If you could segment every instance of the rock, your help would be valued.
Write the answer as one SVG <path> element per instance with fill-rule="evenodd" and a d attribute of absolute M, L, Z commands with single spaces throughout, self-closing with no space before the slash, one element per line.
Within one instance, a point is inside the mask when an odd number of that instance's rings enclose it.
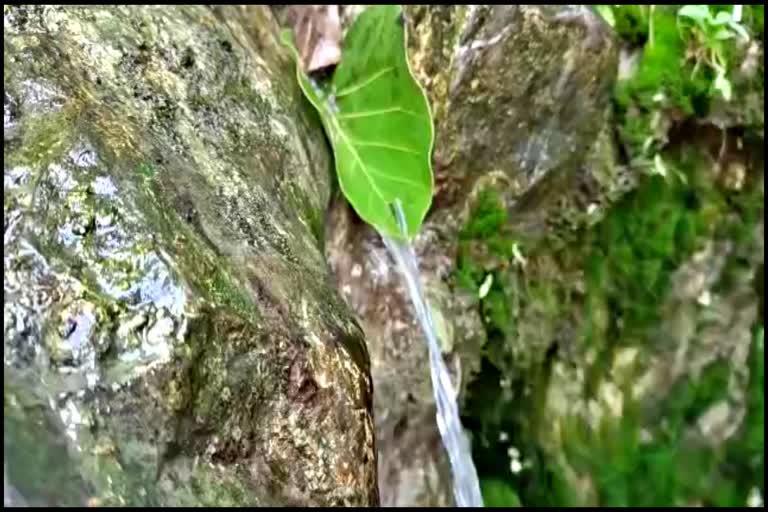
<path fill-rule="evenodd" d="M 453 285 L 451 277 L 455 270 L 458 233 L 477 194 L 492 183 L 505 198 L 515 230 L 527 236 L 540 237 L 561 209 L 561 201 L 575 182 L 600 182 L 602 169 L 592 165 L 588 156 L 606 147 L 597 138 L 604 125 L 617 63 L 617 50 L 609 30 L 590 9 L 569 6 L 406 6 L 409 60 L 414 73 L 430 97 L 436 128 L 436 144 L 432 158 L 437 184 L 432 208 L 414 244 L 420 260 L 423 282 L 432 308 L 445 320 L 444 330 L 452 339 L 445 341 L 447 363 L 463 395 L 479 368 L 485 334 L 475 295 Z M 436 427 L 426 347 L 399 278 L 377 234 L 362 224 L 340 196 L 333 204 L 327 228 L 327 255 L 343 296 L 362 321 L 371 354 L 376 428 L 380 466 L 379 478 L 383 506 L 436 506 L 453 502 L 449 469 Z M 608 174 L 607 189 L 620 179 Z"/>
<path fill-rule="evenodd" d="M 735 47 L 741 62 L 733 77 L 735 93 L 731 101 L 727 101 L 720 95 L 713 97 L 713 104 L 705 121 L 723 130 L 730 128 L 736 128 L 762 139 L 764 138 L 764 99 L 763 68 L 758 64 L 764 61 L 764 44 L 757 40 L 744 41 L 740 40 Z"/>
<path fill-rule="evenodd" d="M 542 189 L 536 196 L 558 196 L 550 188 L 560 186 L 561 181 L 574 178 L 603 125 L 603 117 L 615 78 L 618 53 L 610 28 L 594 13 L 584 6 L 443 6 L 436 8 L 417 6 L 408 9 L 409 54 L 414 72 L 428 92 L 434 112 L 437 135 L 433 161 L 437 185 L 435 208 L 451 206 L 460 210 L 465 207 L 467 194 L 493 180 L 504 182 L 510 204 L 538 215 L 544 213 L 530 204 L 535 189 Z"/>
<path fill-rule="evenodd" d="M 4 340 L 5 486 L 15 503 L 38 505 L 220 506 L 225 505 L 376 506 L 378 498 L 368 355 L 361 330 L 334 289 L 323 256 L 323 218 L 330 194 L 330 157 L 319 123 L 295 84 L 289 57 L 280 45 L 271 12 L 265 7 L 101 7 L 5 6 L 4 13 Z"/>
<path fill-rule="evenodd" d="M 763 201 L 762 159 L 748 163 L 749 191 L 724 207 L 713 177 L 706 174 L 706 144 L 695 140 L 687 142 L 687 150 L 699 152 L 700 168 L 689 178 L 700 182 L 694 190 L 702 202 L 697 212 L 708 212 L 710 220 L 698 241 L 701 246 L 672 267 L 668 283 L 655 301 L 644 306 L 640 295 L 621 287 L 617 290 L 658 316 L 627 329 L 616 319 L 629 317 L 625 306 L 613 300 L 610 325 L 606 320 L 608 306 L 583 295 L 583 290 L 595 289 L 596 284 L 576 285 L 581 278 L 568 263 L 567 252 L 574 261 L 588 241 L 582 240 L 559 251 L 549 246 L 530 258 L 528 281 L 552 289 L 555 296 L 571 298 L 545 318 L 524 314 L 516 317 L 516 333 L 548 333 L 541 325 L 555 326 L 559 352 L 550 374 L 532 395 L 547 397 L 541 412 L 538 404 L 513 402 L 524 418 L 546 418 L 541 422 L 519 420 L 530 430 L 529 446 L 541 446 L 551 460 L 556 460 L 572 489 L 583 489 L 583 478 L 599 478 L 601 467 L 609 467 L 609 456 L 623 457 L 631 471 L 641 471 L 641 457 L 632 454 L 633 445 L 608 435 L 640 436 L 642 444 L 654 443 L 652 449 L 688 450 L 704 460 L 718 461 L 723 453 L 735 452 L 750 425 L 749 408 L 763 401 L 750 390 L 755 376 L 748 360 L 754 356 L 754 328 L 760 322 L 760 299 L 754 285 L 760 280 L 764 249 L 763 207 L 749 201 Z M 616 278 L 609 266 L 634 264 L 636 255 L 619 262 L 620 252 L 602 254 L 603 276 L 605 284 Z M 635 230 L 637 254 L 648 254 L 651 247 L 658 252 L 660 244 L 650 236 Z M 544 257 L 560 261 L 560 269 L 552 274 L 542 273 L 537 263 Z M 595 465 L 589 466 L 575 454 L 612 446 L 605 453 L 591 454 Z M 729 461 L 729 475 L 752 463 L 746 459 Z M 575 503 L 600 505 L 606 502 L 582 496 Z M 501 373 L 522 375 L 517 361 Z M 538 299 L 530 294 L 518 299 L 532 307 Z M 636 208 L 611 213 L 628 216 L 640 214 Z M 520 337 L 521 345 L 533 346 L 533 337 Z M 647 208 L 657 208 L 669 199 L 659 197 L 654 204 Z M 681 454 L 669 467 L 689 461 Z M 626 219 L 620 229 L 632 230 Z M 675 258 L 685 252 L 678 247 Z M 518 378 L 528 382 L 530 374 Z M 618 229 L 616 224 L 603 230 Z M 615 282 L 604 286 L 622 286 Z"/>
<path fill-rule="evenodd" d="M 445 506 L 452 503 L 450 472 L 435 421 L 435 409 L 426 347 L 421 330 L 413 316 L 405 288 L 389 255 L 376 234 L 360 223 L 344 202 L 340 201 L 333 206 L 329 220 L 328 257 L 343 296 L 362 321 L 371 356 L 371 371 L 374 384 L 374 404 L 379 463 L 379 486 L 382 493 L 382 506 Z M 460 351 L 475 350 L 466 361 L 478 363 L 481 324 L 470 308 L 460 311 L 462 295 L 452 295 L 445 283 L 429 277 L 422 265 L 422 277 L 426 279 L 426 292 L 431 306 L 449 320 L 457 346 L 454 353 L 448 355 L 448 368 L 454 378 L 461 373 Z"/>

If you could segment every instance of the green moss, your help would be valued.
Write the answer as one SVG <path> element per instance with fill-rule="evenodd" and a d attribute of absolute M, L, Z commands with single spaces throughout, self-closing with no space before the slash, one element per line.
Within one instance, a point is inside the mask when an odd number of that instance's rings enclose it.
<path fill-rule="evenodd" d="M 479 304 L 488 337 L 484 366 L 476 385 L 470 389 L 466 418 L 480 418 L 475 428 L 479 438 L 474 447 L 481 475 L 516 490 L 523 504 L 542 505 L 584 504 L 566 470 L 541 444 L 542 410 L 549 379 L 549 355 L 519 352 L 521 346 L 534 351 L 531 341 L 536 335 L 547 336 L 544 325 L 558 325 L 565 318 L 574 317 L 580 329 L 576 337 L 582 351 L 589 347 L 596 349 L 597 359 L 587 367 L 585 398 L 593 397 L 610 367 L 616 347 L 639 344 L 666 351 L 654 330 L 660 321 L 659 306 L 669 294 L 672 273 L 714 236 L 747 241 L 762 212 L 760 189 L 727 196 L 713 184 L 707 170 L 710 163 L 691 148 L 664 155 L 671 177 L 644 176 L 637 188 L 617 203 L 600 223 L 584 231 L 568 246 L 555 249 L 545 243 L 529 249 L 527 269 L 512 266 L 514 235 L 505 231 L 506 216 L 499 195 L 489 190 L 481 195 L 461 235 L 457 281 L 475 291 L 489 272 L 493 275 L 493 285 Z M 567 428 L 562 442 L 569 466 L 592 482 L 594 497 L 600 505 L 659 505 L 703 501 L 713 504 L 743 504 L 749 486 L 722 472 L 723 451 L 688 441 L 686 433 L 705 410 L 725 398 L 731 369 L 722 361 L 708 367 L 697 381 L 679 381 L 669 398 L 661 402 L 652 420 L 635 405 L 621 422 L 609 422 L 596 431 L 577 420 Z M 534 465 L 519 475 L 512 475 L 498 435 L 502 430 Z M 582 302 L 575 299 L 570 276 L 583 275 L 585 292 Z M 560 266 L 554 274 L 538 263 L 540 255 L 553 253 Z M 646 424 L 662 424 L 667 425 L 655 432 L 652 443 L 641 440 L 641 427 Z M 499 387 L 502 379 L 510 382 L 506 392 Z M 743 212 L 736 218 L 728 212 Z"/>
<path fill-rule="evenodd" d="M 88 493 L 93 491 L 76 469 L 80 458 L 80 454 L 70 453 L 64 443 L 51 441 L 62 434 L 60 421 L 50 410 L 44 400 L 34 396 L 28 390 L 33 388 L 16 370 L 7 368 L 4 372 L 4 452 L 6 489 L 10 484 L 23 496 L 31 498 L 30 506 L 83 506 Z"/>
<path fill-rule="evenodd" d="M 292 206 L 293 210 L 299 213 L 300 217 L 306 220 L 310 231 L 317 242 L 319 247 L 323 247 L 325 242 L 325 219 L 324 212 L 315 206 L 308 198 L 305 192 L 302 192 L 297 184 L 292 184 L 289 197 L 286 198 L 286 203 Z"/>
<path fill-rule="evenodd" d="M 701 6 L 701 12 L 707 16 L 699 19 L 679 15 L 682 7 L 691 8 L 695 6 L 601 6 L 602 13 L 609 9 L 608 15 L 619 37 L 628 45 L 642 51 L 638 67 L 631 76 L 617 84 L 615 104 L 619 122 L 619 131 L 632 159 L 652 157 L 667 143 L 668 129 L 664 119 L 697 116 L 702 117 L 708 114 L 714 99 L 722 97 L 726 99 L 746 97 L 742 91 L 728 92 L 734 87 L 731 83 L 744 59 L 744 48 L 736 44 L 743 33 L 763 39 L 763 7 L 744 6 L 743 21 L 737 26 L 717 24 L 714 20 L 718 14 L 731 15 L 734 6 Z M 763 70 L 760 65 L 758 72 L 761 90 Z"/>
<path fill-rule="evenodd" d="M 156 178 L 162 170 L 144 161 L 136 165 L 135 169 L 140 174 L 143 181 L 137 199 L 148 219 L 147 223 L 156 227 L 158 234 L 166 240 L 168 245 L 175 248 L 182 275 L 193 276 L 193 280 L 189 284 L 199 290 L 210 300 L 217 304 L 229 307 L 243 318 L 254 320 L 259 317 L 255 304 L 249 296 L 235 281 L 221 259 L 217 259 L 211 248 L 206 245 L 206 240 L 188 223 L 183 222 L 179 215 L 170 204 L 160 198 L 173 196 L 163 192 L 163 183 Z"/>
<path fill-rule="evenodd" d="M 626 46 L 641 50 L 637 71 L 616 86 L 614 118 L 626 161 L 640 177 L 637 187 L 614 204 L 597 225 L 578 228 L 563 246 L 547 239 L 525 249 L 526 267 L 514 264 L 520 241 L 507 227 L 509 222 L 500 194 L 490 188 L 480 194 L 460 235 L 455 283 L 476 293 L 489 274 L 493 284 L 478 304 L 488 337 L 480 375 L 470 389 L 463 420 L 474 433 L 473 450 L 488 504 L 555 506 L 596 504 L 605 506 L 680 505 L 744 506 L 749 492 L 756 487 L 764 494 L 763 433 L 764 426 L 762 326 L 752 347 L 746 417 L 739 432 L 719 447 L 705 443 L 697 433 L 697 420 L 715 404 L 730 403 L 734 372 L 728 360 L 718 359 L 696 376 L 683 376 L 667 394 L 644 403 L 630 401 L 631 377 L 624 384 L 624 415 L 617 420 L 606 416 L 596 428 L 581 418 L 566 416 L 557 446 L 547 437 L 552 419 L 543 416 L 552 360 L 582 366 L 586 372 L 581 400 L 595 399 L 612 367 L 616 349 L 632 346 L 644 353 L 671 353 L 670 336 L 660 335 L 661 305 L 669 300 L 673 274 L 710 240 L 729 240 L 735 247 L 714 290 L 727 290 L 750 270 L 751 260 L 743 255 L 754 243 L 755 230 L 764 215 L 764 189 L 749 176 L 742 192 L 724 191 L 714 182 L 711 159 L 703 157 L 699 141 L 685 142 L 685 133 L 670 132 L 690 118 L 700 123 L 725 93 L 718 81 L 718 65 L 729 81 L 745 57 L 736 37 L 718 40 L 709 26 L 694 26 L 678 17 L 681 6 L 651 6 L 609 6 L 611 23 Z M 763 39 L 763 7 L 744 6 L 742 26 L 755 39 Z M 735 83 L 731 108 L 743 110 L 740 99 L 762 89 L 762 63 L 756 74 L 759 83 Z M 509 470 L 508 446 L 515 446 L 529 465 L 516 475 Z M 665 176 L 647 173 L 658 156 L 667 170 Z M 733 6 L 709 6 L 710 21 L 720 12 L 733 13 Z M 762 301 L 763 288 L 756 282 L 756 296 Z M 574 347 L 564 347 L 559 340 L 572 340 Z M 762 168 L 762 161 L 748 167 Z"/>
<path fill-rule="evenodd" d="M 474 292 L 485 277 L 487 271 L 493 271 L 494 263 L 486 257 L 492 254 L 496 262 L 509 260 L 513 257 L 515 240 L 506 230 L 508 215 L 499 193 L 492 188 L 485 188 L 478 195 L 467 222 L 459 234 L 459 243 L 457 273 L 457 281 L 459 285 Z"/>
<path fill-rule="evenodd" d="M 744 6 L 746 13 L 745 18 L 749 25 L 753 34 L 758 38 L 764 41 L 764 5 L 752 5 L 746 6 Z"/>
<path fill-rule="evenodd" d="M 670 428 L 680 428 L 694 420 L 704 413 L 707 408 L 720 400 L 726 399 L 727 395 L 730 370 L 728 361 L 716 360 L 703 369 L 702 374 L 693 382 L 679 381 L 662 403 L 660 408 L 666 412 L 668 416 L 677 423 Z"/>
<path fill-rule="evenodd" d="M 514 490 L 504 481 L 492 479 L 482 481 L 481 488 L 485 507 L 517 507 L 521 506 L 519 498 Z"/>
<path fill-rule="evenodd" d="M 670 182 L 659 176 L 648 177 L 642 186 L 625 197 L 587 237 L 591 249 L 588 258 L 587 277 L 588 289 L 603 296 L 612 309 L 613 315 L 619 316 L 628 330 L 637 327 L 643 328 L 656 320 L 656 307 L 668 289 L 671 273 L 694 251 L 699 248 L 709 228 L 712 215 L 704 206 L 708 191 L 682 184 L 676 181 Z"/>
<path fill-rule="evenodd" d="M 61 111 L 27 118 L 22 135 L 22 140 L 19 151 L 14 151 L 7 160 L 6 165 L 33 165 L 44 167 L 53 162 L 60 160 L 61 156 L 71 147 L 73 142 L 73 130 L 65 129 L 71 122 L 71 111 L 64 107 Z"/>
<path fill-rule="evenodd" d="M 151 163 L 147 162 L 145 163 L 141 163 L 136 166 L 136 172 L 148 178 L 150 178 L 155 174 L 156 170 L 155 166 Z"/>
<path fill-rule="evenodd" d="M 655 413 L 659 416 L 653 421 L 643 420 L 638 404 L 630 404 L 620 420 L 606 419 L 596 431 L 575 418 L 565 431 L 564 440 L 569 463 L 580 474 L 590 475 L 599 506 L 659 506 L 700 504 L 708 506 L 743 506 L 751 489 L 755 486 L 764 492 L 763 435 L 763 376 L 762 329 L 760 329 L 752 348 L 750 384 L 751 397 L 742 433 L 733 437 L 724 447 L 710 447 L 690 435 L 692 422 L 709 407 L 725 399 L 730 370 L 728 362 L 720 360 L 709 365 L 697 379 L 680 381 Z"/>
<path fill-rule="evenodd" d="M 573 244 L 558 251 L 558 259 L 569 267 L 581 267 L 587 290 L 584 317 L 598 321 L 584 323 L 584 343 L 602 345 L 595 337 L 607 335 L 600 309 L 607 309 L 613 319 L 620 319 L 621 331 L 626 334 L 643 329 L 658 319 L 658 304 L 666 294 L 672 272 L 695 251 L 711 233 L 723 202 L 704 178 L 698 178 L 694 169 L 702 164 L 689 155 L 683 155 L 679 164 L 668 164 L 679 171 L 688 182 L 656 176 L 647 176 L 638 188 L 620 201 L 599 224 L 583 233 Z M 507 214 L 497 193 L 490 189 L 481 193 L 469 219 L 460 235 L 456 279 L 458 284 L 473 291 L 478 289 L 489 273 L 493 276 L 492 286 L 479 305 L 489 332 L 504 335 L 513 333 L 514 304 L 522 300 L 536 305 L 548 317 L 555 319 L 570 296 L 566 285 L 514 269 L 515 251 L 521 250 L 513 234 L 505 230 Z M 553 249 L 544 244 L 530 249 L 532 259 Z"/>
<path fill-rule="evenodd" d="M 650 11 L 649 6 L 643 5 L 626 5 L 619 9 L 611 9 L 613 15 L 615 32 L 624 40 L 633 45 L 643 45 L 647 40 L 648 36 Z"/>
<path fill-rule="evenodd" d="M 252 301 L 234 282 L 230 276 L 219 266 L 216 266 L 211 269 L 213 271 L 209 280 L 205 282 L 211 295 L 218 303 L 230 306 L 235 311 L 242 315 L 245 318 L 258 318 L 257 312 Z"/>
<path fill-rule="evenodd" d="M 741 430 L 726 447 L 726 463 L 741 483 L 742 492 L 750 490 L 750 485 L 760 489 L 761 495 L 765 497 L 764 456 L 764 364 L 765 360 L 764 351 L 764 327 L 760 324 L 756 330 L 750 353 L 749 364 L 749 383 L 747 389 L 747 411 Z"/>

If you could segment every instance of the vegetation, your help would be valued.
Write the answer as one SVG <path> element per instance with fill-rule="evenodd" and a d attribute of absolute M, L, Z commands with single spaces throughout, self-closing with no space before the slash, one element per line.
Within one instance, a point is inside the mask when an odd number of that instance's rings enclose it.
<path fill-rule="evenodd" d="M 733 128 L 744 141 L 754 132 L 762 139 L 762 122 L 747 99 L 754 90 L 763 95 L 762 58 L 756 71 L 746 77 L 743 70 L 750 44 L 763 41 L 763 6 L 598 6 L 596 7 L 615 30 L 628 55 L 638 55 L 634 71 L 620 77 L 614 95 L 614 122 L 624 151 L 623 162 L 641 177 L 636 188 L 611 207 L 597 225 L 581 227 L 565 248 L 546 239 L 525 245 L 507 227 L 507 211 L 493 189 L 482 194 L 461 234 L 455 285 L 477 292 L 488 341 L 482 371 L 464 408 L 465 423 L 473 432 L 473 447 L 488 506 L 599 505 L 603 506 L 676 505 L 741 506 L 764 495 L 763 316 L 757 318 L 744 378 L 728 356 L 713 357 L 699 372 L 683 373 L 652 400 L 637 397 L 638 380 L 651 363 L 638 359 L 618 373 L 617 362 L 628 353 L 670 359 L 679 347 L 667 324 L 676 313 L 674 274 L 712 241 L 728 240 L 737 247 L 748 246 L 764 207 L 761 177 L 732 188 L 716 181 L 710 169 L 723 167 L 723 158 L 692 126 L 707 126 L 716 111 L 736 110 Z M 718 443 L 700 434 L 700 419 L 714 409 L 746 407 L 736 431 Z M 551 381 L 579 374 L 568 366 L 585 367 L 572 401 L 585 405 L 585 410 L 568 410 L 552 417 Z M 727 289 L 749 262 L 735 249 L 713 289 Z M 589 404 L 604 403 L 608 385 L 620 391 L 620 414 L 596 413 Z M 762 152 L 746 165 L 762 175 Z M 747 391 L 739 406 L 733 394 L 734 382 Z"/>

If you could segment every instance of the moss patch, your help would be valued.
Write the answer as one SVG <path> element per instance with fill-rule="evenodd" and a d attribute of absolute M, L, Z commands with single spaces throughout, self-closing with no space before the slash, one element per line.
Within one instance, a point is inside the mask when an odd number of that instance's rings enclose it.
<path fill-rule="evenodd" d="M 581 419 L 571 418 L 564 427 L 560 441 L 567 465 L 554 456 L 551 441 L 541 437 L 553 419 L 543 415 L 554 360 L 579 365 L 586 371 L 581 396 L 585 402 L 595 399 L 619 348 L 636 347 L 649 353 L 674 351 L 656 331 L 661 320 L 661 306 L 671 290 L 672 274 L 711 238 L 746 239 L 758 220 L 760 188 L 733 195 L 718 188 L 708 176 L 710 163 L 696 148 L 688 147 L 664 154 L 672 173 L 667 177 L 652 175 L 643 177 L 638 187 L 615 205 L 601 222 L 590 228 L 584 228 L 570 245 L 554 247 L 546 240 L 523 251 L 514 234 L 505 230 L 506 214 L 499 197 L 491 190 L 482 193 L 461 235 L 455 284 L 477 291 L 489 273 L 494 277 L 489 291 L 478 303 L 488 336 L 483 372 L 471 391 L 464 421 L 476 432 L 474 448 L 481 475 L 509 483 L 525 505 L 599 504 L 604 505 L 648 505 L 704 503 L 720 505 L 745 503 L 752 479 L 736 478 L 723 468 L 726 449 L 688 440 L 689 431 L 706 409 L 727 398 L 729 368 L 725 362 L 710 365 L 698 379 L 679 381 L 668 398 L 658 404 L 654 418 L 640 413 L 643 404 L 627 402 L 628 390 L 624 390 L 626 408 L 637 409 L 619 422 L 608 420 L 596 431 Z M 509 445 L 518 448 L 530 465 L 516 475 L 510 470 Z M 567 471 L 588 476 L 589 492 L 576 488 Z M 644 441 L 643 428 L 662 422 L 667 426 Z M 524 251 L 525 265 L 514 263 Z"/>

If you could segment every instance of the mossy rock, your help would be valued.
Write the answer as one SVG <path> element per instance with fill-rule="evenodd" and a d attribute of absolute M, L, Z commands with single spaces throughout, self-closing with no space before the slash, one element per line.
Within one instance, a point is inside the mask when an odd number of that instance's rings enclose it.
<path fill-rule="evenodd" d="M 525 505 L 646 505 L 679 504 L 745 505 L 749 493 L 760 491 L 762 467 L 756 448 L 763 419 L 758 410 L 763 394 L 749 390 L 762 384 L 762 369 L 752 359 L 759 346 L 752 333 L 760 322 L 760 289 L 755 287 L 762 263 L 764 194 L 760 157 L 751 162 L 743 190 L 732 192 L 712 178 L 716 163 L 707 153 L 706 143 L 688 142 L 664 155 L 671 175 L 641 177 L 637 187 L 605 212 L 605 217 L 592 226 L 584 226 L 569 243 L 547 239 L 526 248 L 509 230 L 503 203 L 492 189 L 483 195 L 463 232 L 456 283 L 476 289 L 487 274 L 493 275 L 493 286 L 480 304 L 488 336 L 483 373 L 470 390 L 467 414 L 476 435 L 475 452 L 482 475 L 508 483 Z M 529 468 L 513 475 L 505 451 L 508 446 L 516 447 Z M 526 265 L 515 263 L 514 248 L 518 243 Z M 642 475 L 654 475 L 653 484 L 648 488 Z"/>
<path fill-rule="evenodd" d="M 329 282 L 322 250 L 322 224 L 331 190 L 330 156 L 319 124 L 294 82 L 290 61 L 278 40 L 276 25 L 266 7 L 102 7 L 4 6 L 4 44 L 5 392 L 5 487 L 29 505 L 221 506 L 226 505 L 378 505 L 368 354 L 361 330 Z"/>
<path fill-rule="evenodd" d="M 542 237 L 550 215 L 561 210 L 559 200 L 571 189 L 570 182 L 597 169 L 589 160 L 604 129 L 617 62 L 617 48 L 609 30 L 592 11 L 576 6 L 413 6 L 404 6 L 408 37 L 408 57 L 412 70 L 429 95 L 437 133 L 433 158 L 436 188 L 432 208 L 413 244 L 418 256 L 427 297 L 444 334 L 443 347 L 448 368 L 460 391 L 460 402 L 478 372 L 486 335 L 477 306 L 477 289 L 464 289 L 453 284 L 460 228 L 480 191 L 491 183 L 499 188 L 510 220 L 519 221 L 520 231 Z M 343 296 L 362 319 L 371 351 L 379 450 L 382 504 L 397 506 L 439 506 L 453 502 L 448 461 L 438 441 L 426 346 L 397 272 L 388 267 L 389 257 L 377 234 L 358 220 L 340 196 L 333 204 L 326 237 L 328 258 Z M 517 212 L 525 206 L 525 217 Z"/>

